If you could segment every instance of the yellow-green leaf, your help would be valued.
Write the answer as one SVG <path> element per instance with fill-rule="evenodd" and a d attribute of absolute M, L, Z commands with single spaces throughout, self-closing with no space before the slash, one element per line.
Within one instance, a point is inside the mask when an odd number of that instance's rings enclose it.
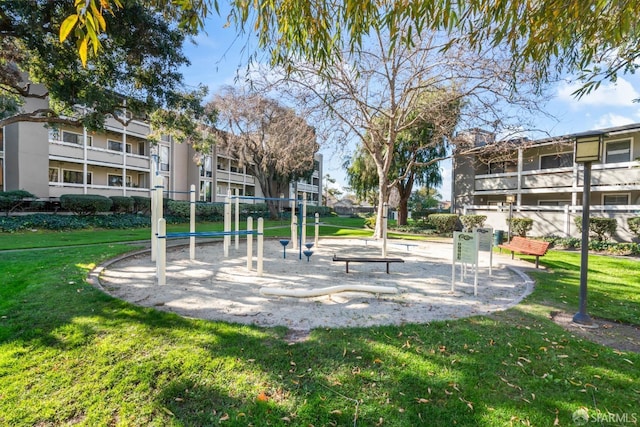
<path fill-rule="evenodd" d="M 86 67 L 87 61 L 87 59 L 88 37 L 86 35 L 85 37 L 82 41 L 79 48 L 79 55 L 82 63 L 84 67 Z"/>
<path fill-rule="evenodd" d="M 74 14 L 67 17 L 63 22 L 61 26 L 59 36 L 60 42 L 64 42 L 76 24 L 78 20 L 78 14 Z"/>

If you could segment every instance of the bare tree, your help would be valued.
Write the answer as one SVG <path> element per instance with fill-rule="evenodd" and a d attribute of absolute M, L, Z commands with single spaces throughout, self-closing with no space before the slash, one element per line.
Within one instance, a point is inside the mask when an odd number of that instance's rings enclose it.
<path fill-rule="evenodd" d="M 275 100 L 266 98 L 256 93 L 244 93 L 227 85 L 215 96 L 209 106 L 219 111 L 218 124 L 222 131 L 219 145 L 236 156 L 241 164 L 257 179 L 266 199 L 279 198 L 281 194 L 287 194 L 290 182 L 312 173 L 314 164 L 314 156 L 319 148 L 314 129 L 291 109 L 284 106 Z M 278 218 L 278 202 L 274 200 L 267 200 L 271 217 Z"/>
<path fill-rule="evenodd" d="M 382 204 L 388 201 L 391 189 L 416 166 L 427 166 L 444 158 L 433 158 L 427 164 L 410 157 L 404 175 L 390 178 L 389 174 L 399 134 L 416 127 L 419 122 L 432 124 L 432 137 L 416 150 L 429 148 L 446 141 L 459 151 L 478 149 L 474 146 L 463 146 L 453 135 L 454 129 L 474 128 L 478 127 L 501 133 L 519 130 L 527 124 L 524 118 L 533 116 L 530 111 L 538 108 L 539 98 L 535 96 L 536 85 L 526 86 L 526 72 L 518 73 L 519 86 L 515 87 L 509 58 L 498 49 L 489 48 L 480 54 L 462 44 L 457 44 L 441 33 L 424 31 L 420 34 L 413 34 L 412 45 L 390 43 L 387 33 L 377 27 L 355 52 L 347 51 L 330 67 L 323 67 L 310 63 L 289 63 L 280 80 L 267 82 L 293 98 L 298 105 L 303 105 L 319 114 L 314 123 L 325 123 L 333 138 L 341 143 L 356 141 L 370 154 L 375 164 L 378 178 L 379 203 L 376 235 L 380 235 Z M 451 104 L 460 107 L 460 115 L 451 112 Z M 404 31 L 399 22 L 398 32 Z"/>

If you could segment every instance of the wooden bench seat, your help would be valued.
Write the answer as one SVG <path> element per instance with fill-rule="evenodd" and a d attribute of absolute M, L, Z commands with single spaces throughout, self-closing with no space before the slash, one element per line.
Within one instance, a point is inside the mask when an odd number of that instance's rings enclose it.
<path fill-rule="evenodd" d="M 514 252 L 516 252 L 527 255 L 532 255 L 536 256 L 536 269 L 539 265 L 539 257 L 545 255 L 550 244 L 551 243 L 538 240 L 533 240 L 518 236 L 514 236 L 509 243 L 497 245 L 502 249 L 506 249 L 511 251 L 512 259 L 514 258 Z"/>
<path fill-rule="evenodd" d="M 389 263 L 404 263 L 404 260 L 400 258 L 393 258 L 371 257 L 348 257 L 338 256 L 334 255 L 333 260 L 335 262 L 346 262 L 346 273 L 349 273 L 349 262 L 370 263 L 386 263 L 386 273 L 389 274 Z"/>

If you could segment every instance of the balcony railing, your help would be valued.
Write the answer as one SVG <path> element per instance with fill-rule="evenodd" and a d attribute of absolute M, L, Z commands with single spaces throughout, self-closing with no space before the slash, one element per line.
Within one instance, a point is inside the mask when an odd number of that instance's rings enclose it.
<path fill-rule="evenodd" d="M 518 173 L 514 172 L 496 174 L 476 175 L 474 187 L 476 194 L 483 193 L 503 193 L 507 191 L 520 191 L 524 193 L 537 193 L 545 191 L 552 192 L 561 192 L 570 191 L 571 187 L 582 187 L 582 168 L 578 169 L 576 178 L 573 167 L 568 168 L 545 169 L 521 172 L 520 188 L 518 185 Z M 601 164 L 593 165 L 592 174 L 592 191 L 640 190 L 640 161 L 614 164 Z"/>

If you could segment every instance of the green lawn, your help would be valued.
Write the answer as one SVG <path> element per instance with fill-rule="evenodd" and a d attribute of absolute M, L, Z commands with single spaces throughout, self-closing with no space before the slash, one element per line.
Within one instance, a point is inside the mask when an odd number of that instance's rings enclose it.
<path fill-rule="evenodd" d="M 116 236 L 128 241 L 146 238 L 150 230 L 92 232 L 0 234 L 1 248 L 22 247 L 30 240 L 32 247 L 57 246 L 49 249 L 0 252 L 0 425 L 23 426 L 76 425 L 275 426 L 441 426 L 574 425 L 571 414 L 582 407 L 594 413 L 640 418 L 640 354 L 620 352 L 578 339 L 548 320 L 549 311 L 577 311 L 579 253 L 551 252 L 540 260 L 551 272 L 535 272 L 536 291 L 516 308 L 495 315 L 425 324 L 355 329 L 317 329 L 305 343 L 287 344 L 285 327 L 270 329 L 191 319 L 136 306 L 110 297 L 84 283 L 87 272 L 98 262 L 133 249 L 131 244 L 112 243 Z M 640 262 L 632 260 L 594 256 L 590 258 L 589 313 L 595 315 L 640 325 Z M 326 226 L 332 235 L 345 235 L 353 230 Z M 355 221 L 342 226 L 358 226 Z M 57 247 L 78 244 L 90 246 Z"/>

